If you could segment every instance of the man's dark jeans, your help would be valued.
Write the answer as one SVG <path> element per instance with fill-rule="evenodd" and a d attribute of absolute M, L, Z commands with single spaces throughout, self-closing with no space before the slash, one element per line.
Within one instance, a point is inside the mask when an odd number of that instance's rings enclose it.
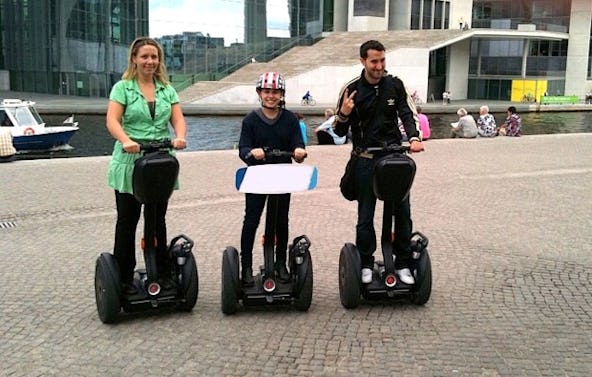
<path fill-rule="evenodd" d="M 374 253 L 377 247 L 376 236 L 374 225 L 374 217 L 377 198 L 374 194 L 373 187 L 373 176 L 376 159 L 372 159 L 360 158 L 356 167 L 356 187 L 358 206 L 358 219 L 356 227 L 356 246 L 360 252 L 362 267 L 372 268 L 374 261 Z M 395 239 L 393 243 L 393 251 L 396 256 L 395 267 L 397 269 L 408 267 L 410 256 L 410 240 L 412 229 L 412 222 L 410 212 L 409 194 L 399 205 L 394 206 L 393 214 L 395 219 Z"/>

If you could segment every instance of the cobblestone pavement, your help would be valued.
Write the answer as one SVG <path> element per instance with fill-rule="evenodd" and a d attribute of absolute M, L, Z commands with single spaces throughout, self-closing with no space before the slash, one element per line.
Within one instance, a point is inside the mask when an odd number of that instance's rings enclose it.
<path fill-rule="evenodd" d="M 226 245 L 238 246 L 245 198 L 234 190 L 234 170 L 242 165 L 235 151 L 179 153 L 182 189 L 173 194 L 167 219 L 170 237 L 182 232 L 195 239 L 200 288 L 198 303 L 190 314 L 168 310 L 122 316 L 116 325 L 103 325 L 97 317 L 94 295 L 94 266 L 97 255 L 112 248 L 115 216 L 113 194 L 104 181 L 109 157 L 22 161 L 0 164 L 0 340 L 0 376 L 276 376 L 280 375 L 317 376 L 589 376 L 592 366 L 592 134 L 571 134 L 470 140 L 443 139 L 426 142 L 427 152 L 415 155 L 418 169 L 412 193 L 413 225 L 429 237 L 434 281 L 431 300 L 423 307 L 403 302 L 366 302 L 350 311 L 340 305 L 337 276 L 339 250 L 344 242 L 354 241 L 356 205 L 341 198 L 337 186 L 350 146 L 310 146 L 308 163 L 319 167 L 319 185 L 316 190 L 292 195 L 291 238 L 303 233 L 310 237 L 315 271 L 313 302 L 307 314 L 285 307 L 242 308 L 235 316 L 224 316 L 220 309 L 221 254 Z M 255 265 L 261 263 L 261 253 L 255 248 Z"/>

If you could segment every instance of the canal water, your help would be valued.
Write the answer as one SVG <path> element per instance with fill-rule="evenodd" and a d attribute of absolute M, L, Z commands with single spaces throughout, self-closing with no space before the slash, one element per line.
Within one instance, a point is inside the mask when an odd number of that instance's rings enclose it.
<path fill-rule="evenodd" d="M 222 150 L 236 148 L 240 136 L 241 116 L 187 116 L 186 120 L 188 127 L 188 151 Z M 20 154 L 17 159 L 72 157 L 111 155 L 113 140 L 105 128 L 105 115 L 79 115 L 75 117 L 79 124 L 80 130 L 74 135 L 70 142 L 72 149 L 40 154 Z M 531 112 L 521 114 L 523 125 L 522 131 L 524 135 L 566 133 L 592 133 L 592 112 Z M 455 114 L 427 114 L 430 120 L 433 139 L 450 138 L 450 123 L 459 120 Z M 323 121 L 322 117 L 311 116 L 304 119 L 308 125 L 308 134 L 309 144 L 317 144 L 313 129 Z M 61 123 L 66 115 L 45 115 L 41 114 L 48 125 L 57 125 Z M 502 124 L 505 118 L 506 113 L 494 113 L 498 125 Z"/>

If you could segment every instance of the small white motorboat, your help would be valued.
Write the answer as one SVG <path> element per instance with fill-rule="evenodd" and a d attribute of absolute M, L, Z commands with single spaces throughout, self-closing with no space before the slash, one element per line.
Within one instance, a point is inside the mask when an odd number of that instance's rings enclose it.
<path fill-rule="evenodd" d="M 71 137 L 79 130 L 78 125 L 73 116 L 68 117 L 64 122 L 64 126 L 47 126 L 40 116 L 35 108 L 35 102 L 27 100 L 15 99 L 0 99 L 0 129 L 9 130 L 13 138 L 13 144 L 16 150 L 20 152 L 29 151 L 48 151 L 68 147 Z"/>

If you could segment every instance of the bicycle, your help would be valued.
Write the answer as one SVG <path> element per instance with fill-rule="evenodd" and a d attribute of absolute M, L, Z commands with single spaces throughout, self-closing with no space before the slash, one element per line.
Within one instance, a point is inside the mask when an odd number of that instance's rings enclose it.
<path fill-rule="evenodd" d="M 308 96 L 310 97 L 304 98 L 301 101 L 301 105 L 308 105 L 312 106 L 316 105 L 316 100 L 311 97 L 313 96 Z"/>
<path fill-rule="evenodd" d="M 523 95 L 522 100 L 522 102 L 536 102 L 536 100 L 534 96 L 530 93 L 526 93 L 528 94 Z"/>

